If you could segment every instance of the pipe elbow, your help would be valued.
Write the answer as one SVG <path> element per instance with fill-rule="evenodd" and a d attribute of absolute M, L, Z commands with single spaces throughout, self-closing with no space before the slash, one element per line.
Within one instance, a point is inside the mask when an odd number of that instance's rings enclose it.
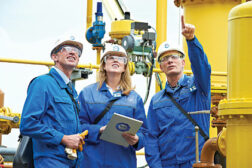
<path fill-rule="evenodd" d="M 217 138 L 215 136 L 214 138 L 208 139 L 205 143 L 202 149 L 201 154 L 201 163 L 209 163 L 214 165 L 214 155 L 217 150 L 218 150 Z"/>

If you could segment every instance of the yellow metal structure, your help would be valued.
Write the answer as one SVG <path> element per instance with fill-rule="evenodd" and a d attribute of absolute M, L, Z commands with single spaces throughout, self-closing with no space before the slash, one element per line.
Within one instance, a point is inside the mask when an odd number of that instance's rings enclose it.
<path fill-rule="evenodd" d="M 252 145 L 251 141 L 252 137 L 252 89 L 251 87 L 252 79 L 250 75 L 252 59 L 251 55 L 252 51 L 252 34 L 251 30 L 252 26 L 252 2 L 247 2 L 233 8 L 230 12 L 228 19 L 228 85 L 227 100 L 222 100 L 219 105 L 219 110 L 221 117 L 227 120 L 227 166 L 229 168 L 235 168 L 239 167 L 244 168 L 250 168 L 252 164 L 252 161 L 250 153 L 252 150 Z"/>
<path fill-rule="evenodd" d="M 11 109 L 7 107 L 4 107 L 0 108 L 0 133 L 4 134 L 8 134 L 10 133 L 12 128 L 19 128 L 20 121 L 21 115 L 20 113 L 12 113 Z M 10 120 L 8 120 L 14 117 L 18 117 L 19 119 L 19 121 L 18 122 L 14 122 Z M 4 117 L 8 119 L 3 119 L 2 117 Z"/>
<path fill-rule="evenodd" d="M 109 36 L 113 39 L 115 38 L 116 39 L 120 39 L 120 40 L 125 36 L 130 35 L 131 25 L 132 22 L 135 22 L 132 20 L 116 20 L 111 23 L 111 32 L 109 32 Z M 120 41 L 119 44 L 121 43 Z"/>
<path fill-rule="evenodd" d="M 156 0 L 156 29 L 157 35 L 156 46 L 157 50 L 161 43 L 167 40 L 167 0 Z M 164 88 L 165 85 L 166 79 L 166 77 L 164 73 L 160 73 L 160 79 Z M 156 92 L 160 91 L 160 88 L 157 82 L 156 83 Z M 157 62 L 156 67 L 159 68 L 159 64 Z"/>
<path fill-rule="evenodd" d="M 240 1 L 234 0 L 193 0 L 195 1 L 187 0 L 183 0 L 181 4 L 184 8 L 185 22 L 195 25 L 196 29 L 195 34 L 202 44 L 207 55 L 213 71 L 218 72 L 227 72 L 227 35 L 226 31 L 228 26 L 227 20 L 228 14 L 231 9 L 232 8 L 240 3 Z M 226 87 L 226 77 L 220 76 L 211 76 L 211 83 L 212 87 L 219 88 L 221 92 L 225 93 Z M 188 56 L 186 56 L 186 64 L 185 69 L 189 70 L 191 66 Z M 184 39 L 184 50 L 187 54 L 187 45 Z"/>
<path fill-rule="evenodd" d="M 3 94 L 2 90 L 0 90 L 0 108 L 3 107 L 4 103 L 4 92 Z"/>
<path fill-rule="evenodd" d="M 0 88 L 0 107 L 1 109 L 4 105 L 4 94 Z M 2 144 L 2 135 L 0 132 L 0 147 Z M 0 164 L 1 162 L 1 154 L 0 156 Z"/>
<path fill-rule="evenodd" d="M 86 20 L 87 18 L 86 23 L 86 30 L 88 30 L 92 25 L 92 12 L 93 4 L 93 0 L 87 0 L 87 15 Z"/>
<path fill-rule="evenodd" d="M 223 156 L 226 156 L 226 147 L 227 149 L 226 140 L 226 128 L 221 129 L 223 130 L 218 134 L 217 140 L 218 150 Z"/>
<path fill-rule="evenodd" d="M 15 59 L 10 59 L 0 58 L 0 62 L 15 63 L 27 64 L 38 65 L 44 65 L 50 67 L 50 66 L 54 66 L 54 62 L 38 61 L 29 60 Z M 77 68 L 88 68 L 92 70 L 93 69 L 98 69 L 99 67 L 99 65 L 87 64 L 81 64 L 77 65 Z"/>
<path fill-rule="evenodd" d="M 97 56 L 96 61 L 98 67 L 100 64 L 101 53 L 102 47 L 93 47 L 93 49 L 95 49 L 97 53 Z M 96 81 L 98 81 L 98 78 L 99 74 L 98 76 L 99 68 L 97 68 L 96 73 Z"/>

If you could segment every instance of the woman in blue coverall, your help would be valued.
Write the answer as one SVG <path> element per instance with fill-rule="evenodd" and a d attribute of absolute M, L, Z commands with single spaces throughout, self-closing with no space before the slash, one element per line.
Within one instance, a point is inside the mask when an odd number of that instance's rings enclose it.
<path fill-rule="evenodd" d="M 88 137 L 85 140 L 86 144 L 83 151 L 84 158 L 80 167 L 95 168 L 132 168 L 136 167 L 136 150 L 140 150 L 145 144 L 145 137 L 147 133 L 146 118 L 143 102 L 141 97 L 132 89 L 127 56 L 126 51 L 121 46 L 113 44 L 107 44 L 101 61 L 99 75 L 99 82 L 89 85 L 82 90 L 79 96 L 79 100 L 81 108 L 80 113 L 81 129 L 89 131 Z M 134 135 L 127 133 L 123 133 L 122 135 L 128 143 L 129 147 L 125 147 L 101 140 L 100 136 L 111 118 L 115 112 L 123 115 L 143 121 L 143 124 L 137 133 Z M 108 103 L 113 99 L 117 99 L 110 109 L 96 125 L 94 121 L 97 117 L 105 108 Z"/>

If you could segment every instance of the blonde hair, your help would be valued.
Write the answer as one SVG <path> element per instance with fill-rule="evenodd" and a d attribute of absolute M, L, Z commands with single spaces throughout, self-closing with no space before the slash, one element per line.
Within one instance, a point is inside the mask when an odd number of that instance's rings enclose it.
<path fill-rule="evenodd" d="M 123 92 L 123 94 L 128 95 L 132 89 L 133 90 L 135 89 L 133 88 L 132 87 L 131 77 L 130 74 L 128 61 L 125 68 L 125 71 L 121 74 L 121 78 L 119 86 L 120 86 L 120 88 Z M 103 83 L 106 82 L 107 76 L 105 69 L 104 71 L 105 63 L 103 58 L 101 61 L 101 62 L 99 70 L 99 79 L 98 77 L 99 83 L 98 87 L 99 89 L 101 88 Z"/>

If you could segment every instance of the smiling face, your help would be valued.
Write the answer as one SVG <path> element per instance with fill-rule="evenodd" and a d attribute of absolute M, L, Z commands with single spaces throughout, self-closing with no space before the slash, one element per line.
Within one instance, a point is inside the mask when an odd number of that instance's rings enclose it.
<path fill-rule="evenodd" d="M 185 60 L 179 57 L 174 56 L 177 55 L 181 54 L 177 51 L 167 51 L 169 52 L 165 52 L 163 56 L 161 57 L 160 68 L 166 75 L 168 77 L 179 76 L 183 74 L 183 72 L 185 64 Z"/>
<path fill-rule="evenodd" d="M 104 60 L 105 64 L 104 69 L 105 70 L 107 74 L 113 73 L 122 74 L 124 71 L 125 73 L 126 62 L 127 64 L 127 58 L 123 56 L 109 55 L 107 56 L 105 56 Z"/>
<path fill-rule="evenodd" d="M 56 54 L 52 54 L 52 58 L 55 63 L 55 66 L 63 71 L 66 70 L 73 70 L 77 65 L 79 61 L 79 54 L 78 49 L 73 46 L 63 46 Z"/>

